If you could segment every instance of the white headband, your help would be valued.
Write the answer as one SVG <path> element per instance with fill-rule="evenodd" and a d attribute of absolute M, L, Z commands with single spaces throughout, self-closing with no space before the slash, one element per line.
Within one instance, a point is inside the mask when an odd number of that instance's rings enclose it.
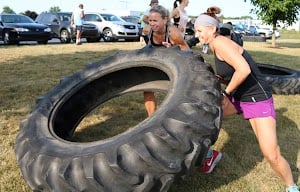
<path fill-rule="evenodd" d="M 205 14 L 200 14 L 202 15 L 199 15 L 195 22 L 195 27 L 196 25 L 209 26 L 217 26 L 215 27 L 219 28 L 219 22 L 214 18 L 210 16 Z"/>

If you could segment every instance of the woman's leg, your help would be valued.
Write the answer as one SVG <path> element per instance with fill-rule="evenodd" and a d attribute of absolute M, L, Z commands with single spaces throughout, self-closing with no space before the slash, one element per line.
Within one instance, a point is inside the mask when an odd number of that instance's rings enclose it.
<path fill-rule="evenodd" d="M 275 173 L 280 176 L 287 186 L 293 186 L 294 184 L 293 178 L 289 164 L 281 154 L 280 151 L 277 141 L 276 128 L 276 120 L 272 117 L 265 117 L 261 118 L 253 118 L 249 120 L 255 134 L 258 140 L 263 155 L 270 164 Z"/>
<path fill-rule="evenodd" d="M 144 92 L 144 102 L 145 106 L 148 116 L 150 116 L 155 112 L 156 108 L 156 99 L 154 93 L 155 92 Z"/>

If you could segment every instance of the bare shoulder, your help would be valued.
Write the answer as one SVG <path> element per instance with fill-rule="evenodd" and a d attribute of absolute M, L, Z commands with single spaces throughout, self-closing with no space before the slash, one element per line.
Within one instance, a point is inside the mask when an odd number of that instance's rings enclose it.
<path fill-rule="evenodd" d="M 170 26 L 169 31 L 169 36 L 171 43 L 171 44 L 175 45 L 179 45 L 180 49 L 183 50 L 189 50 L 189 48 L 187 44 L 182 35 L 182 34 L 177 27 L 173 26 Z"/>
<path fill-rule="evenodd" d="M 218 36 L 217 36 L 213 42 L 213 49 L 222 50 L 233 49 L 238 48 L 234 45 L 236 44 L 227 37 L 220 35 Z"/>
<path fill-rule="evenodd" d="M 180 39 L 184 40 L 181 33 L 179 29 L 173 25 L 172 24 L 169 28 L 169 36 L 173 39 L 182 40 Z"/>
<path fill-rule="evenodd" d="M 220 60 L 229 60 L 233 58 L 237 58 L 238 54 L 240 57 L 242 52 L 243 52 L 243 48 L 241 47 L 237 44 L 227 37 L 221 36 L 217 36 L 213 42 L 211 49 L 212 47 L 212 49 Z"/>

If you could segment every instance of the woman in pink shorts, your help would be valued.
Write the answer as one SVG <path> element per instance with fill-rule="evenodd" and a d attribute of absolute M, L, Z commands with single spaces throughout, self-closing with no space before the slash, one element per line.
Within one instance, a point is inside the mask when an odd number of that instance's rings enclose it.
<path fill-rule="evenodd" d="M 281 177 L 286 186 L 286 192 L 299 192 L 299 188 L 295 185 L 289 164 L 281 154 L 277 141 L 276 130 L 276 116 L 274 108 L 271 88 L 269 84 L 265 81 L 263 76 L 256 64 L 247 51 L 237 44 L 226 37 L 219 35 L 219 20 L 216 14 L 219 14 L 221 10 L 217 7 L 211 7 L 204 13 L 199 15 L 195 22 L 195 29 L 196 35 L 202 44 L 208 44 L 215 56 L 215 64 L 217 76 L 218 76 L 228 83 L 224 91 L 223 92 L 224 98 L 222 102 L 224 116 L 239 113 L 243 113 L 244 118 L 249 121 L 258 141 L 261 150 L 264 156 L 271 166 L 277 175 Z"/>

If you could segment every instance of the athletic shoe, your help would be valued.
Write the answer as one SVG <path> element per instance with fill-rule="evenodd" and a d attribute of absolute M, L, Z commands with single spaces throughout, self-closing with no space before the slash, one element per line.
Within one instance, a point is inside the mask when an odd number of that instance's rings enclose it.
<path fill-rule="evenodd" d="M 211 173 L 216 165 L 220 160 L 222 156 L 222 153 L 215 150 L 211 150 L 209 151 L 204 163 L 200 168 L 200 172 L 205 173 Z"/>
<path fill-rule="evenodd" d="M 286 192 L 299 192 L 299 187 L 295 185 L 293 186 L 289 186 L 291 187 L 286 188 Z"/>

